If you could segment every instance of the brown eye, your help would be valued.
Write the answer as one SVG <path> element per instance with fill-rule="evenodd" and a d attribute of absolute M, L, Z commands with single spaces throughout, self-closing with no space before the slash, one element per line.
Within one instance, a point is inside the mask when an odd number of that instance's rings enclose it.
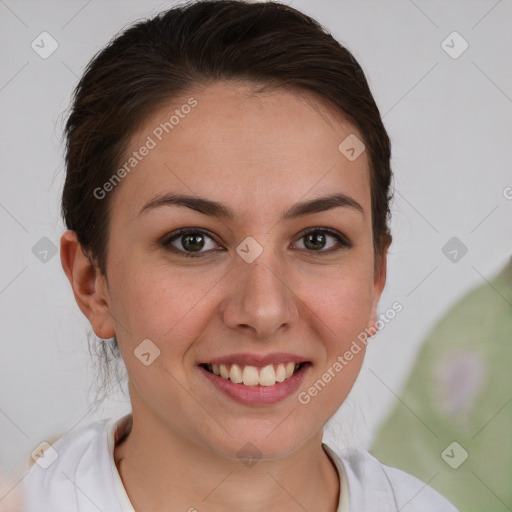
<path fill-rule="evenodd" d="M 318 227 L 308 231 L 303 234 L 300 239 L 304 239 L 303 246 L 310 252 L 317 252 L 321 254 L 334 252 L 342 248 L 348 248 L 353 246 L 352 242 L 342 234 L 332 230 Z M 328 244 L 329 238 L 335 240 L 335 243 Z M 324 250 L 327 245 L 328 249 Z"/>
<path fill-rule="evenodd" d="M 218 246 L 214 241 L 212 237 L 208 235 L 205 231 L 197 229 L 181 229 L 168 238 L 161 242 L 161 246 L 164 248 L 174 252 L 178 252 L 187 257 L 197 257 L 206 252 L 213 250 Z M 212 240 L 214 247 L 204 250 L 207 240 Z M 176 245 L 173 244 L 177 241 Z"/>

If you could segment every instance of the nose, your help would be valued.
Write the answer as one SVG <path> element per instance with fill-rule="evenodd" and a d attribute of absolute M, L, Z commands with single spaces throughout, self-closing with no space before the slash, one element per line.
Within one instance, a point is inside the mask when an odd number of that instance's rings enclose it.
<path fill-rule="evenodd" d="M 261 339 L 271 338 L 283 330 L 288 329 L 295 324 L 299 316 L 296 296 L 293 292 L 291 283 L 287 281 L 287 275 L 277 262 L 276 258 L 267 257 L 265 251 L 254 262 L 248 263 L 242 259 L 236 262 L 229 278 L 232 283 L 228 298 L 224 301 L 223 318 L 225 323 L 229 328 L 242 331 L 251 331 L 251 337 Z"/>

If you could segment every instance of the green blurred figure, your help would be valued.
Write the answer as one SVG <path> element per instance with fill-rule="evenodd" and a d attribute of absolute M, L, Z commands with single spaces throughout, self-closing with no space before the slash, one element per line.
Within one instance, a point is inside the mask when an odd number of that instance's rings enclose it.
<path fill-rule="evenodd" d="M 453 306 L 431 332 L 424 344 L 398 403 L 379 431 L 371 452 L 384 463 L 401 468 L 426 482 L 445 496 L 463 512 L 506 512 L 512 509 L 512 258 L 496 277 L 471 291 L 461 300 Z"/>

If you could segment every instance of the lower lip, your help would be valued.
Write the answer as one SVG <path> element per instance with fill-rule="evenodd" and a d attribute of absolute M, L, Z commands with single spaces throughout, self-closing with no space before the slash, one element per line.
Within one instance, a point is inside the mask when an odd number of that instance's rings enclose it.
<path fill-rule="evenodd" d="M 221 391 L 237 402 L 248 405 L 263 405 L 274 404 L 290 396 L 300 387 L 311 364 L 307 362 L 289 378 L 281 382 L 271 386 L 247 386 L 243 384 L 234 383 L 230 380 L 209 372 L 204 367 L 198 366 L 202 373 L 209 381 Z"/>

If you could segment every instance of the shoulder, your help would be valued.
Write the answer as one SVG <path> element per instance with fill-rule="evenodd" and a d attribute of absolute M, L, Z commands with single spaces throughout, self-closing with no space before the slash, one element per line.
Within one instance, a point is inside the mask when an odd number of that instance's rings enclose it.
<path fill-rule="evenodd" d="M 97 421 L 78 429 L 74 429 L 61 437 L 52 445 L 42 444 L 36 454 L 37 459 L 23 479 L 23 490 L 25 502 L 27 506 L 26 512 L 61 512 L 73 510 L 86 512 L 101 509 L 115 510 L 115 499 L 113 480 L 108 443 L 107 431 L 113 420 L 109 418 Z"/>
<path fill-rule="evenodd" d="M 399 510 L 403 510 L 404 512 L 423 511 L 427 508 L 432 512 L 436 511 L 441 512 L 458 512 L 458 509 L 442 495 L 426 483 L 411 475 L 399 469 L 381 464 L 382 469 L 386 474 L 395 495 Z"/>
<path fill-rule="evenodd" d="M 348 483 L 350 503 L 350 509 L 358 512 L 378 510 L 382 512 L 426 512 L 459 512 L 456 508 L 444 497 L 424 482 L 409 474 L 399 469 L 384 465 L 368 452 L 355 449 L 343 450 L 329 447 L 340 460 L 345 471 Z"/>

